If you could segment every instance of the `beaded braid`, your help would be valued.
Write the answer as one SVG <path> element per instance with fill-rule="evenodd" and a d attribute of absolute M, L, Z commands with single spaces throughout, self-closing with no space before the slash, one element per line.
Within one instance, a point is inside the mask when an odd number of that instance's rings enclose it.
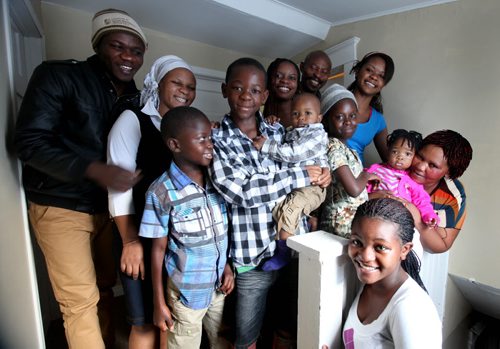
<path fill-rule="evenodd" d="M 367 201 L 358 207 L 352 223 L 354 226 L 354 223 L 362 218 L 373 218 L 382 220 L 387 222 L 394 223 L 398 226 L 398 233 L 403 245 L 412 241 L 414 232 L 414 221 L 411 214 L 400 201 L 389 198 L 379 198 Z M 421 264 L 420 260 L 414 251 L 410 250 L 405 259 L 401 263 L 402 268 L 427 292 L 419 273 Z"/>
<path fill-rule="evenodd" d="M 412 250 L 407 254 L 405 261 L 404 259 L 401 263 L 402 268 L 420 285 L 422 289 L 428 293 L 428 292 L 420 276 L 420 272 L 421 262 L 419 258 L 412 248 Z"/>

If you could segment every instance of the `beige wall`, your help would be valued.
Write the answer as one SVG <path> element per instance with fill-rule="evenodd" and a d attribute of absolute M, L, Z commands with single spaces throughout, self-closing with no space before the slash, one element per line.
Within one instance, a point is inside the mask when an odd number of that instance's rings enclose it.
<path fill-rule="evenodd" d="M 58 5 L 42 2 L 43 25 L 46 38 L 46 53 L 47 59 L 64 59 L 69 58 L 84 59 L 93 53 L 90 43 L 92 13 L 76 10 Z M 136 84 L 141 87 L 145 75 L 156 58 L 167 54 L 174 54 L 183 58 L 191 65 L 225 72 L 228 65 L 233 61 L 248 54 L 215 47 L 203 43 L 185 39 L 175 36 L 144 28 L 144 32 L 147 37 L 149 45 L 145 58 L 143 66 L 136 76 Z M 249 56 L 258 60 L 266 66 L 270 62 L 268 58 L 253 56 Z"/>
<path fill-rule="evenodd" d="M 313 49 L 326 49 L 353 36 L 359 37 L 358 53 L 360 57 L 369 51 L 382 51 L 392 55 L 396 68 L 393 80 L 383 91 L 385 113 L 389 129 L 404 128 L 419 130 L 425 135 L 435 130 L 447 128 L 461 132 L 471 143 L 474 150 L 473 161 L 462 179 L 467 191 L 468 218 L 450 253 L 449 272 L 500 288 L 500 275 L 497 270 L 500 263 L 500 235 L 494 222 L 498 208 L 497 199 L 500 195 L 499 187 L 493 180 L 500 171 L 500 162 L 497 154 L 500 147 L 500 119 L 497 114 L 500 109 L 500 67 L 498 63 L 500 56 L 500 23 L 497 18 L 500 11 L 500 3 L 496 0 L 461 0 L 445 4 L 345 25 L 332 28 L 325 42 Z M 466 316 L 469 309 L 456 288 L 449 279 L 444 326 L 445 339 Z M 378 161 L 371 148 L 371 161 Z M 306 53 L 297 56 L 295 61 L 300 61 Z"/>
<path fill-rule="evenodd" d="M 500 109 L 500 41 L 498 37 L 500 26 L 497 16 L 500 12 L 500 3 L 496 0 L 484 0 L 479 3 L 473 0 L 459 1 L 332 28 L 325 42 L 316 48 L 326 49 L 352 36 L 359 36 L 358 55 L 362 55 L 370 51 L 382 51 L 391 55 L 395 61 L 396 69 L 393 80 L 383 91 L 385 114 L 389 129 L 406 128 L 419 130 L 425 135 L 435 130 L 449 128 L 462 133 L 472 144 L 474 151 L 473 160 L 467 172 L 462 178 L 468 194 L 468 217 L 464 227 L 451 251 L 450 272 L 467 277 L 474 277 L 477 281 L 500 288 L 500 274 L 496 271 L 500 261 L 500 235 L 497 230 L 494 217 L 499 207 L 497 199 L 500 195 L 499 186 L 492 180 L 500 170 L 499 157 L 495 155 L 500 147 L 500 119 L 497 114 Z M 298 62 L 305 54 L 296 58 Z"/>

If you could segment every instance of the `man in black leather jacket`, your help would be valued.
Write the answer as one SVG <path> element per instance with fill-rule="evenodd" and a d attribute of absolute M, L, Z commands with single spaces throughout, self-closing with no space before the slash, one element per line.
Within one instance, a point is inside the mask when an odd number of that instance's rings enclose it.
<path fill-rule="evenodd" d="M 111 347 L 114 338 L 113 329 L 109 324 L 109 309 L 116 272 L 113 264 L 111 243 L 112 237 L 111 223 L 107 209 L 106 186 L 124 191 L 133 186 L 138 180 L 138 175 L 118 167 L 106 164 L 107 135 L 118 112 L 138 100 L 138 91 L 132 78 L 142 65 L 147 42 L 142 30 L 128 14 L 119 10 L 110 9 L 98 12 L 94 17 L 92 44 L 96 53 L 83 62 L 73 60 L 45 62 L 36 68 L 29 83 L 19 112 L 15 135 L 15 141 L 19 157 L 23 163 L 23 183 L 29 204 L 29 217 L 34 232 L 45 258 L 52 286 L 61 310 L 65 324 L 66 337 L 71 348 L 98 348 Z M 99 320 L 97 314 L 99 300 Z"/>

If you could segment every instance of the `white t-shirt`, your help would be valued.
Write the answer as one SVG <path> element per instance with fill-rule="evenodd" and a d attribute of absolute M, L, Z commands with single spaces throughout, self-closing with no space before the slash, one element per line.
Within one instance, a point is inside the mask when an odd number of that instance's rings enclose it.
<path fill-rule="evenodd" d="M 412 278 L 409 278 L 401 285 L 378 318 L 369 324 L 362 324 L 359 320 L 357 313 L 359 298 L 363 288 L 359 292 L 351 307 L 343 329 L 343 338 L 345 349 L 384 349 L 388 348 L 407 349 L 438 349 L 442 348 L 442 326 L 436 309 L 430 297 Z"/>

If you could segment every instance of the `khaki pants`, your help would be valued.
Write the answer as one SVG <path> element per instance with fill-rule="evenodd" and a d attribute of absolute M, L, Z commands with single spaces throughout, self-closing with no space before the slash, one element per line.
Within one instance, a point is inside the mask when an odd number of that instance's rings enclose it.
<path fill-rule="evenodd" d="M 326 196 L 326 189 L 316 186 L 309 186 L 293 190 L 287 195 L 285 199 L 278 203 L 273 209 L 272 214 L 277 226 L 277 239 L 279 239 L 279 233 L 282 228 L 289 233 L 294 235 L 299 226 L 302 216 L 308 215 L 322 204 Z"/>
<path fill-rule="evenodd" d="M 176 286 L 168 278 L 167 283 L 167 303 L 173 317 L 174 323 L 174 330 L 167 335 L 168 349 L 199 349 L 201 344 L 202 328 L 206 331 L 210 344 L 210 348 L 231 348 L 230 344 L 219 335 L 222 328 L 222 322 L 225 296 L 221 293 L 217 292 L 213 293 L 211 304 L 205 309 L 195 310 L 184 306 L 180 300 L 180 295 Z"/>
<path fill-rule="evenodd" d="M 104 341 L 109 347 L 114 343 L 114 329 L 111 323 L 111 307 L 113 299 L 112 289 L 116 280 L 116 272 L 113 261 L 112 252 L 112 237 L 111 222 L 108 214 L 97 214 L 93 215 L 55 207 L 29 203 L 29 218 L 38 243 L 44 255 L 49 276 L 55 296 L 63 316 L 66 336 L 70 348 L 74 349 L 85 348 L 91 348 L 95 349 L 104 348 Z"/>

